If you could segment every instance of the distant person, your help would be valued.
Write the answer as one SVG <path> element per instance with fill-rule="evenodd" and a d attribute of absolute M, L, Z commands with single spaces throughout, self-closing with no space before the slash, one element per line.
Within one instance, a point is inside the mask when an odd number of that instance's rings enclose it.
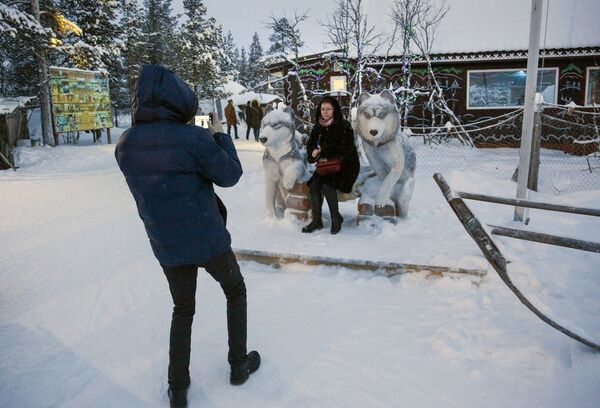
<path fill-rule="evenodd" d="M 254 138 L 258 143 L 259 137 L 261 122 L 263 117 L 263 113 L 261 108 L 257 100 L 253 100 L 250 107 L 250 111 L 252 114 L 251 119 L 249 123 L 253 131 Z"/>
<path fill-rule="evenodd" d="M 209 124 L 209 129 L 187 124 L 199 107 L 197 97 L 187 84 L 172 72 L 159 65 L 144 65 L 140 73 L 132 103 L 133 125 L 122 134 L 115 149 L 115 156 L 136 203 L 139 215 L 143 221 L 152 249 L 166 276 L 174 305 L 170 331 L 168 379 L 168 393 L 172 407 L 186 407 L 190 377 L 189 372 L 192 322 L 195 311 L 195 294 L 198 268 L 202 267 L 221 285 L 227 299 L 228 359 L 230 366 L 230 383 L 236 385 L 244 383 L 260 364 L 259 352 L 246 352 L 247 326 L 246 287 L 234 254 L 231 249 L 231 237 L 226 228 L 226 208 L 214 192 L 214 184 L 223 187 L 235 186 L 243 173 L 232 139 L 224 133 L 218 119 Z"/>
<path fill-rule="evenodd" d="M 231 138 L 231 133 L 230 131 L 232 126 L 234 127 L 235 139 L 239 139 L 237 126 L 238 122 L 233 102 L 230 98 L 227 105 L 224 110 L 226 118 L 227 126 L 227 133 Z"/>
<path fill-rule="evenodd" d="M 245 112 L 246 132 L 246 140 L 249 140 L 249 135 L 251 128 L 251 124 L 250 126 L 251 121 L 252 113 L 251 101 L 248 101 L 246 106 L 245 108 Z"/>
<path fill-rule="evenodd" d="M 316 111 L 314 125 L 307 144 L 307 159 L 310 164 L 321 160 L 334 159 L 340 160 L 341 164 L 339 171 L 323 175 L 316 171 L 308 182 L 311 203 L 312 221 L 302 229 L 302 233 L 310 233 L 323 228 L 321 212 L 324 196 L 327 201 L 331 218 L 331 234 L 337 234 L 341 229 L 343 220 L 338 208 L 337 190 L 348 194 L 351 190 L 360 170 L 360 163 L 354 140 L 354 134 L 351 124 L 343 118 L 339 103 L 334 97 L 326 96 L 320 101 Z"/>

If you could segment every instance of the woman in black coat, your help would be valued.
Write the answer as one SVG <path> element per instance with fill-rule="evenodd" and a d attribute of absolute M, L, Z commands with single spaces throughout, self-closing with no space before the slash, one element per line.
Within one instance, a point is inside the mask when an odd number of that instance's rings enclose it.
<path fill-rule="evenodd" d="M 317 108 L 314 126 L 307 144 L 308 162 L 314 163 L 320 160 L 341 158 L 341 171 L 325 175 L 321 175 L 315 172 L 309 181 L 312 216 L 312 222 L 303 228 L 301 232 L 310 233 L 323 227 L 321 215 L 322 197 L 326 197 L 331 217 L 331 234 L 340 232 L 343 219 L 338 210 L 337 190 L 347 193 L 351 192 L 354 183 L 358 175 L 360 166 L 358 155 L 354 141 L 354 134 L 350 123 L 343 119 L 341 109 L 337 100 L 328 96 L 322 99 Z"/>

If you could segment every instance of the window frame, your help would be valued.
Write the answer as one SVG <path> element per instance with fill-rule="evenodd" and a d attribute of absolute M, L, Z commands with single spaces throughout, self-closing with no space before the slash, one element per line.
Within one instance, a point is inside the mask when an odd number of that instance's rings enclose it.
<path fill-rule="evenodd" d="M 588 66 L 586 69 L 586 78 L 584 92 L 585 92 L 584 99 L 584 106 L 589 107 L 587 106 L 592 107 L 594 106 L 591 101 L 592 100 L 588 100 L 588 87 L 590 84 L 591 76 L 590 74 L 592 70 L 596 70 L 600 71 L 600 66 Z M 600 101 L 596 104 L 600 106 Z M 600 76 L 599 74 L 598 80 L 600 81 Z"/>
<path fill-rule="evenodd" d="M 502 109 L 516 109 L 521 108 L 525 105 L 488 106 L 474 107 L 470 106 L 470 92 L 471 80 L 470 73 L 487 72 L 509 72 L 526 71 L 526 68 L 506 68 L 504 69 L 481 69 L 467 70 L 466 106 L 466 110 L 479 110 Z M 555 74 L 555 88 L 552 102 L 544 101 L 549 103 L 556 104 L 558 99 L 558 91 L 559 71 L 559 67 L 538 67 L 538 71 L 547 71 L 554 70 Z"/>

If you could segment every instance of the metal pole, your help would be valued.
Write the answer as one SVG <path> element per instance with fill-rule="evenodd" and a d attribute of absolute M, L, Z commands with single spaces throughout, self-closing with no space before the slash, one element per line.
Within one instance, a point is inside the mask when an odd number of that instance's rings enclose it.
<path fill-rule="evenodd" d="M 535 94 L 536 89 L 539 51 L 540 32 L 542 16 L 543 0 L 531 0 L 531 12 L 528 56 L 526 86 L 524 105 L 524 112 L 521 137 L 519 169 L 518 175 L 517 198 L 522 199 L 527 199 L 527 186 L 529 175 L 529 171 L 534 120 Z M 525 217 L 525 209 L 521 207 L 516 207 L 514 214 L 514 221 L 524 221 Z"/>
<path fill-rule="evenodd" d="M 35 47 L 35 51 L 38 67 L 38 76 L 40 87 L 40 98 L 41 120 L 43 138 L 44 144 L 54 146 L 57 144 L 52 129 L 52 123 L 50 108 L 50 96 L 45 51 L 43 47 L 36 45 Z M 39 23 L 40 20 L 40 10 L 38 0 L 31 0 L 32 14 Z"/>

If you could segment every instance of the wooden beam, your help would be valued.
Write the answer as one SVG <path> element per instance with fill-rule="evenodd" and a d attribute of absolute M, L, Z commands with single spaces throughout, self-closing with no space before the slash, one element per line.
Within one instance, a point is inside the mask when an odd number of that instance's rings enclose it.
<path fill-rule="evenodd" d="M 466 230 L 473 239 L 507 287 L 513 292 L 522 303 L 540 319 L 555 329 L 583 344 L 600 352 L 600 344 L 591 341 L 575 333 L 554 321 L 544 314 L 527 299 L 513 283 L 508 275 L 507 266 L 508 262 L 504 257 L 495 244 L 491 237 L 482 226 L 478 219 L 476 218 L 460 196 L 453 191 L 439 172 L 432 176 L 442 191 L 444 196 Z"/>
<path fill-rule="evenodd" d="M 236 256 L 239 261 L 253 261 L 261 264 L 278 267 L 285 264 L 296 263 L 307 265 L 341 267 L 350 269 L 371 271 L 374 272 L 384 272 L 388 277 L 406 273 L 423 272 L 438 276 L 449 274 L 485 276 L 486 270 L 458 268 L 439 266 L 377 261 L 349 259 L 279 253 L 265 251 L 241 249 L 233 249 Z"/>
<path fill-rule="evenodd" d="M 490 228 L 492 228 L 491 233 L 494 235 L 504 236 L 518 239 L 531 241 L 570 248 L 591 252 L 600 253 L 600 243 L 593 242 L 546 234 L 503 227 L 499 226 L 489 225 Z"/>
<path fill-rule="evenodd" d="M 513 205 L 515 206 L 533 208 L 561 212 L 593 216 L 600 216 L 600 209 L 594 209 L 569 206 L 545 203 L 526 200 L 516 199 L 497 197 L 493 196 L 456 191 L 455 194 L 461 198 L 488 202 L 500 204 Z"/>

